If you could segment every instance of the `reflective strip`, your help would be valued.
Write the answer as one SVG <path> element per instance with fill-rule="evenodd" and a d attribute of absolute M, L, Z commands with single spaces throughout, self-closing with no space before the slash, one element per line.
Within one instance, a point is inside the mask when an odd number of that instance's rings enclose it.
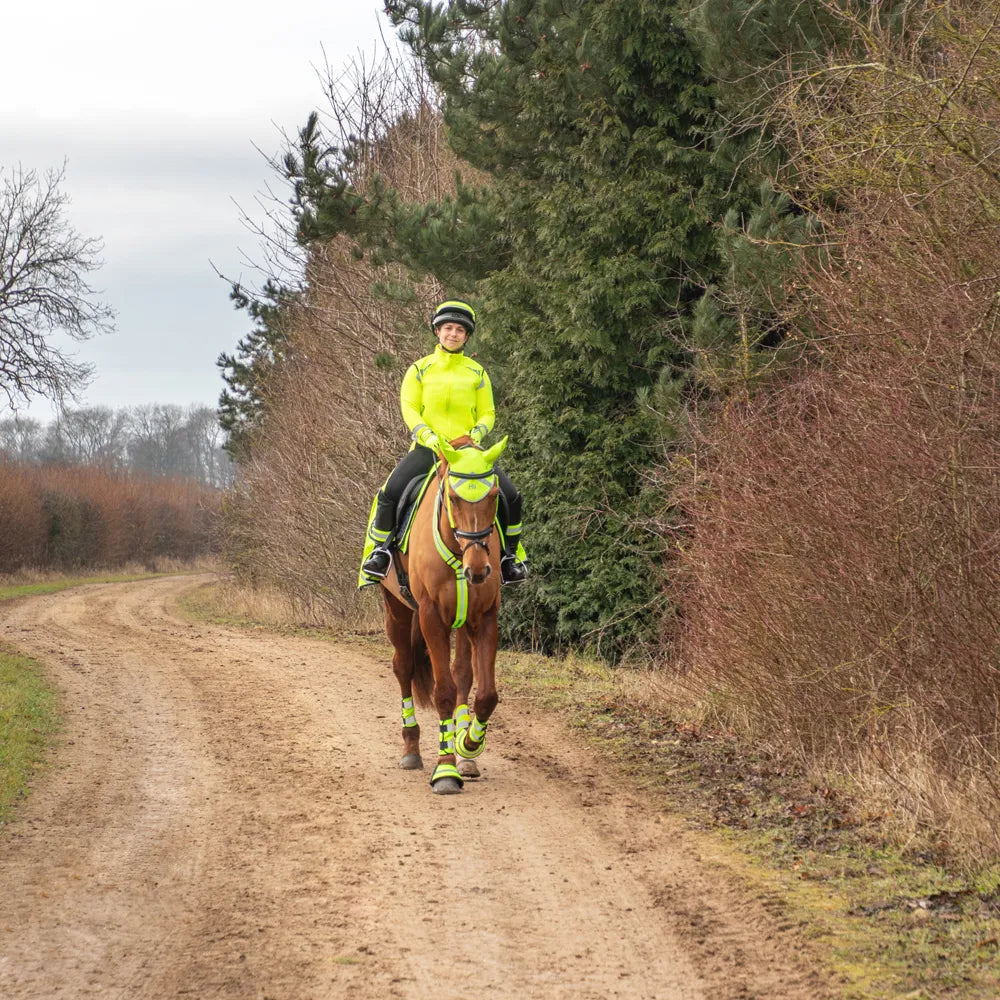
<path fill-rule="evenodd" d="M 417 723 L 415 717 L 415 712 L 414 703 L 412 698 L 406 698 L 402 700 L 402 719 L 404 727 L 416 727 Z"/>
<path fill-rule="evenodd" d="M 421 430 L 425 429 L 430 430 L 429 425 L 422 423 L 416 425 L 411 433 L 411 438 L 415 441 L 419 441 L 419 435 Z"/>
<path fill-rule="evenodd" d="M 385 542 L 393 534 L 389 531 L 383 531 L 372 526 L 369 530 L 369 537 L 377 543 Z"/>
<path fill-rule="evenodd" d="M 481 743 L 485 736 L 488 722 L 480 722 L 478 718 L 473 718 L 469 734 L 473 743 Z"/>
<path fill-rule="evenodd" d="M 433 536 L 436 548 L 439 554 L 448 566 L 452 568 L 456 575 L 456 608 L 454 621 L 451 626 L 453 630 L 459 628 L 465 623 L 468 609 L 468 582 L 462 574 L 462 563 L 447 546 L 441 537 L 439 525 L 441 509 L 441 490 L 436 498 L 433 522 Z"/>
<path fill-rule="evenodd" d="M 523 522 L 513 525 L 509 525 L 507 531 L 508 536 L 515 536 L 519 535 L 522 531 L 523 527 Z"/>
<path fill-rule="evenodd" d="M 449 764 L 439 763 L 436 767 L 430 781 L 432 788 L 437 780 L 446 777 L 454 778 L 458 783 L 460 787 L 464 785 L 463 780 L 455 765 Z"/>
<path fill-rule="evenodd" d="M 468 728 L 470 724 L 470 712 L 467 704 L 463 704 L 456 707 L 455 720 L 456 730 L 461 729 Z"/>
<path fill-rule="evenodd" d="M 453 753 L 454 727 L 454 720 L 450 718 L 440 720 L 439 725 L 440 734 L 439 741 L 439 756 L 449 755 Z"/>
<path fill-rule="evenodd" d="M 470 760 L 474 759 L 480 756 L 485 749 L 485 739 L 481 740 L 473 746 L 471 737 L 470 730 L 461 730 L 457 736 L 456 741 L 456 752 L 459 757 Z"/>

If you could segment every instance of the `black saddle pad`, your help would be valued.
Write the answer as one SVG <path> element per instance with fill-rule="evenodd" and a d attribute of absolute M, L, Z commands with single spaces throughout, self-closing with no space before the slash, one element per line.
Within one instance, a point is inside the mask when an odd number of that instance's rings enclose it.
<path fill-rule="evenodd" d="M 407 531 L 415 512 L 416 507 L 423 495 L 425 485 L 434 474 L 433 468 L 429 473 L 415 477 L 409 481 L 402 494 L 396 509 L 395 539 L 397 547 L 406 550 Z"/>

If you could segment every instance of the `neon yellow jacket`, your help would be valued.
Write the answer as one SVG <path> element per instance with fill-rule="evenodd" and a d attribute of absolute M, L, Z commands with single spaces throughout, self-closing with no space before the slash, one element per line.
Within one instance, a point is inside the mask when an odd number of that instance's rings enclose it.
<path fill-rule="evenodd" d="M 415 442 L 423 444 L 433 435 L 449 441 L 468 433 L 478 443 L 494 427 L 495 413 L 491 382 L 483 367 L 462 353 L 450 353 L 438 345 L 433 353 L 414 362 L 407 371 L 402 382 L 400 402 L 402 416 Z"/>

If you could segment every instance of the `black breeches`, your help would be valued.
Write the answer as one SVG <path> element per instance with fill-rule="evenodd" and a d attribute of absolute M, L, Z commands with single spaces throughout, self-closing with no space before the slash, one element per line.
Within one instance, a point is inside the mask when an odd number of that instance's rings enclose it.
<path fill-rule="evenodd" d="M 508 525 L 504 527 L 506 531 L 507 526 L 520 524 L 522 517 L 522 497 L 508 476 L 497 465 L 496 470 L 498 477 L 499 488 L 507 504 L 508 516 Z"/>
<path fill-rule="evenodd" d="M 394 505 L 398 503 L 408 483 L 416 476 L 426 475 L 435 464 L 436 456 L 434 452 L 420 444 L 404 455 L 388 478 L 379 494 L 380 498 L 391 501 Z"/>
<path fill-rule="evenodd" d="M 436 460 L 435 453 L 422 445 L 418 445 L 404 455 L 388 478 L 379 495 L 380 499 L 391 501 L 393 505 L 398 503 L 408 483 L 416 476 L 425 475 L 433 466 Z M 513 525 L 520 523 L 522 516 L 522 497 L 510 479 L 500 468 L 496 467 L 499 487 L 506 501 L 509 515 L 509 523 Z"/>

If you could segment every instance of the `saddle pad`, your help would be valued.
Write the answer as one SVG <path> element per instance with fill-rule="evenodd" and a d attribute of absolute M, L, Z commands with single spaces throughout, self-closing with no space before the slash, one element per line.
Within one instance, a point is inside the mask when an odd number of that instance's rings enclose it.
<path fill-rule="evenodd" d="M 407 552 L 410 531 L 415 514 L 431 480 L 435 478 L 436 466 L 425 475 L 416 477 L 408 484 L 403 493 L 397 509 L 397 516 L 395 537 L 396 541 L 396 548 L 403 553 Z"/>

